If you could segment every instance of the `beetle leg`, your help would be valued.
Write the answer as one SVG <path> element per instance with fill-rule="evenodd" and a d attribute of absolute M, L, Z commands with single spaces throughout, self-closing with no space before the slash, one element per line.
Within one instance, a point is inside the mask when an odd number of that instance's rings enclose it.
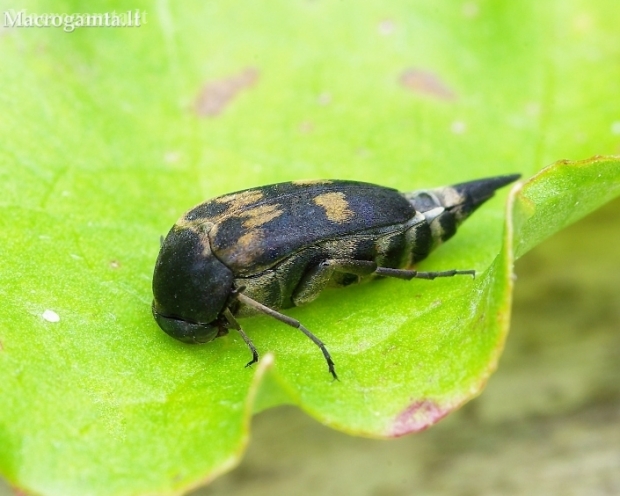
<path fill-rule="evenodd" d="M 381 276 L 391 277 L 408 280 L 416 278 L 432 280 L 438 277 L 451 277 L 457 275 L 470 275 L 475 278 L 476 270 L 455 270 L 422 272 L 414 270 L 398 269 L 383 267 L 378 267 L 374 273 Z"/>
<path fill-rule="evenodd" d="M 239 333 L 246 344 L 249 348 L 252 353 L 253 359 L 245 365 L 247 368 L 258 361 L 259 357 L 257 350 L 252 342 L 242 329 L 241 327 L 228 308 L 226 308 L 223 313 L 230 326 L 234 328 Z"/>
<path fill-rule="evenodd" d="M 328 267 L 334 272 L 338 272 L 363 276 L 367 276 L 373 273 L 377 270 L 377 265 L 374 261 L 356 260 L 328 259 L 321 263 L 321 265 Z"/>
<path fill-rule="evenodd" d="M 270 316 L 290 326 L 300 330 L 320 348 L 328 365 L 329 372 L 336 381 L 338 378 L 335 371 L 335 365 L 328 351 L 323 342 L 297 320 L 280 313 L 250 298 L 242 293 L 237 294 L 238 301 L 260 312 Z"/>
<path fill-rule="evenodd" d="M 320 265 L 328 265 L 332 272 L 340 272 L 364 276 L 374 274 L 387 277 L 391 277 L 408 280 L 415 278 L 426 279 L 432 280 L 438 277 L 451 277 L 457 275 L 470 275 L 475 277 L 475 270 L 461 270 L 435 271 L 423 272 L 414 270 L 400 269 L 385 267 L 378 267 L 376 263 L 371 261 L 357 260 L 336 260 L 327 260 Z"/>

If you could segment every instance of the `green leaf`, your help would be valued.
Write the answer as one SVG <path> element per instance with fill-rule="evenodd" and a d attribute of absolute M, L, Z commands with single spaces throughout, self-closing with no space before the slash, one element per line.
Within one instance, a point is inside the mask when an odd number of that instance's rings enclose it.
<path fill-rule="evenodd" d="M 509 323 L 513 258 L 620 193 L 619 158 L 610 157 L 552 165 L 513 192 L 503 235 L 505 189 L 463 225 L 457 236 L 420 265 L 420 269 L 476 268 L 478 277 L 409 282 L 385 280 L 323 294 L 314 304 L 287 311 L 323 339 L 334 357 L 341 381 L 331 381 L 321 354 L 302 334 L 264 317 L 241 321 L 263 356 L 259 366 L 246 370 L 249 353 L 240 337 L 232 334 L 200 348 L 174 342 L 158 329 L 150 314 L 150 280 L 160 238 L 184 211 L 207 198 L 251 186 L 311 177 L 351 178 L 411 190 L 518 171 L 527 176 L 559 158 L 617 153 L 620 115 L 616 95 L 620 67 L 605 62 L 617 56 L 617 16 L 610 1 L 471 3 L 456 7 L 453 2 L 317 2 L 279 0 L 265 6 L 219 2 L 136 3 L 147 23 L 134 28 L 9 28 L 1 32 L 0 118 L 0 214 L 2 268 L 0 275 L 0 473 L 18 487 L 44 495 L 174 494 L 209 480 L 236 464 L 247 442 L 251 412 L 284 403 L 296 404 L 323 422 L 347 432 L 389 438 L 425 428 L 478 393 L 498 361 Z M 81 2 L 27 3 L 27 13 L 83 12 Z M 126 11 L 124 4 L 108 3 L 108 10 Z"/>
<path fill-rule="evenodd" d="M 598 207 L 620 195 L 620 170 L 618 157 L 595 157 L 587 160 L 573 162 L 565 160 L 559 162 L 541 171 L 525 185 L 516 198 L 512 216 L 515 232 L 514 254 L 519 257 L 553 233 L 583 217 Z"/>

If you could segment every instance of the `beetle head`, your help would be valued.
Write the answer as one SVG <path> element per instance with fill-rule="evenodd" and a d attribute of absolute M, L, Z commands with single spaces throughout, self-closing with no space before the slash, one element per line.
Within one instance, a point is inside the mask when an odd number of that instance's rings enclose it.
<path fill-rule="evenodd" d="M 212 340 L 224 331 L 224 327 L 218 318 L 226 306 L 233 287 L 233 273 L 212 254 L 207 233 L 199 233 L 195 228 L 189 228 L 174 226 L 162 244 L 155 268 L 153 279 L 153 290 L 154 296 L 152 311 L 156 321 L 165 332 L 176 339 L 188 343 L 204 343 Z"/>
<path fill-rule="evenodd" d="M 159 313 L 156 309 L 155 302 L 153 302 L 152 310 L 154 317 L 160 328 L 170 336 L 185 343 L 192 344 L 201 344 L 209 342 L 213 340 L 220 335 L 228 331 L 216 321 L 209 324 L 202 324 L 191 322 L 184 320 L 165 316 Z"/>

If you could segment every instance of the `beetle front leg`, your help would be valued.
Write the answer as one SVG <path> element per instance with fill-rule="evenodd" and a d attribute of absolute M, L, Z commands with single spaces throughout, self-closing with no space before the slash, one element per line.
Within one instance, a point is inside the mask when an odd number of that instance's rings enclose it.
<path fill-rule="evenodd" d="M 280 313 L 256 301 L 242 293 L 238 293 L 237 298 L 239 302 L 252 308 L 259 312 L 270 316 L 284 323 L 301 331 L 317 345 L 322 352 L 327 363 L 329 372 L 335 380 L 339 380 L 335 371 L 335 365 L 327 349 L 322 341 L 297 320 Z"/>
<path fill-rule="evenodd" d="M 248 336 L 244 332 L 241 327 L 228 308 L 226 308 L 223 313 L 229 325 L 235 329 L 239 333 L 246 344 L 249 348 L 252 353 L 253 357 L 251 361 L 246 364 L 246 368 L 258 362 L 259 356 L 256 348 Z"/>

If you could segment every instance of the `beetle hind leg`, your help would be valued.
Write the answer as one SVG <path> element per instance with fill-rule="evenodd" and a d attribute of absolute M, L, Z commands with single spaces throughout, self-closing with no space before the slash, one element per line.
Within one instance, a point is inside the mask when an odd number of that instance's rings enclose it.
<path fill-rule="evenodd" d="M 318 296 L 321 291 L 327 287 L 335 273 L 364 277 L 372 275 L 410 280 L 414 278 L 432 280 L 439 277 L 452 277 L 456 275 L 470 275 L 475 277 L 475 270 L 464 270 L 430 271 L 425 272 L 421 271 L 383 267 L 379 267 L 376 262 L 364 260 L 327 259 L 310 269 L 296 289 L 292 298 L 294 305 L 299 306 L 311 302 Z"/>
<path fill-rule="evenodd" d="M 406 280 L 410 280 L 414 278 L 432 280 L 439 277 L 452 277 L 456 275 L 470 275 L 475 278 L 476 271 L 472 269 L 468 270 L 458 270 L 454 269 L 445 271 L 434 271 L 424 272 L 413 270 L 388 268 L 386 267 L 378 267 L 374 273 L 378 275 L 388 277 L 392 277 Z"/>
<path fill-rule="evenodd" d="M 250 298 L 242 293 L 238 293 L 237 296 L 238 301 L 254 309 L 259 312 L 270 316 L 284 323 L 301 331 L 317 345 L 322 352 L 327 363 L 329 372 L 335 380 L 339 380 L 335 371 L 335 365 L 328 351 L 323 342 L 297 320 L 280 313 Z"/>
<path fill-rule="evenodd" d="M 258 362 L 259 356 L 256 348 L 250 339 L 245 333 L 241 327 L 228 308 L 226 308 L 223 313 L 229 325 L 235 329 L 239 333 L 246 344 L 250 350 L 252 354 L 252 360 L 247 363 L 245 367 L 249 367 L 254 364 Z"/>
<path fill-rule="evenodd" d="M 432 280 L 439 277 L 452 277 L 456 275 L 470 275 L 474 277 L 476 272 L 472 269 L 464 270 L 459 270 L 455 269 L 444 271 L 422 271 L 384 267 L 379 267 L 375 261 L 329 259 L 322 262 L 319 266 L 322 270 L 330 276 L 335 272 L 350 274 L 361 276 L 367 276 L 372 274 L 380 276 L 397 278 L 406 280 L 410 280 L 415 278 Z"/>

